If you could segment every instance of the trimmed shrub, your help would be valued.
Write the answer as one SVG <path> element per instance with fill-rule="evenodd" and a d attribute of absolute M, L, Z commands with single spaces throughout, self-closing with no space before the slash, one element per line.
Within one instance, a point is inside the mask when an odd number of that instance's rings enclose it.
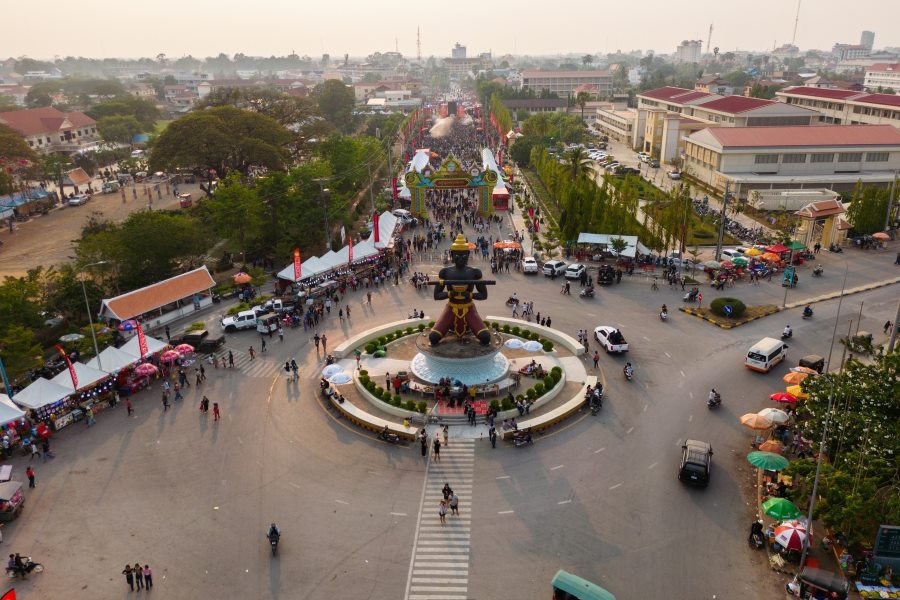
<path fill-rule="evenodd" d="M 537 398 L 537 394 L 534 387 L 531 387 L 533 388 L 529 388 L 526 392 L 526 395 L 529 400 L 533 400 Z"/>
<path fill-rule="evenodd" d="M 542 346 L 544 351 L 546 352 L 550 352 L 553 350 L 554 346 L 553 342 L 546 339 L 542 341 Z"/>
<path fill-rule="evenodd" d="M 535 392 L 538 397 L 543 395 L 545 391 L 545 387 L 544 383 L 540 383 L 535 384 L 534 388 Z"/>
<path fill-rule="evenodd" d="M 201 331 L 206 329 L 206 324 L 203 322 L 193 322 L 187 329 L 187 331 Z"/>
<path fill-rule="evenodd" d="M 376 351 L 377 347 L 375 343 L 374 342 L 370 342 L 368 343 L 367 343 L 364 349 L 366 354 L 372 354 Z"/>
<path fill-rule="evenodd" d="M 405 335 L 410 335 L 414 333 L 414 331 L 413 327 L 407 327 L 405 331 Z"/>
<path fill-rule="evenodd" d="M 414 412 L 417 410 L 416 403 L 414 400 L 407 400 L 405 404 L 405 408 L 409 411 Z"/>
<path fill-rule="evenodd" d="M 359 375 L 359 380 L 361 384 L 362 384 L 364 388 L 370 380 L 369 376 L 367 375 Z"/>
<path fill-rule="evenodd" d="M 227 315 L 230 316 L 236 315 L 238 313 L 244 311 L 249 310 L 250 306 L 247 302 L 241 302 L 231 308 L 227 311 Z"/>
<path fill-rule="evenodd" d="M 550 371 L 551 375 L 553 375 L 557 376 L 557 379 L 561 377 L 562 373 L 562 369 L 558 366 L 553 366 Z"/>
<path fill-rule="evenodd" d="M 427 411 L 428 407 L 427 402 L 425 401 L 419 401 L 416 406 L 418 412 L 423 414 Z"/>
<path fill-rule="evenodd" d="M 514 326 L 511 330 L 513 335 L 520 336 L 521 334 L 521 330 L 518 326 Z"/>
<path fill-rule="evenodd" d="M 425 328 L 425 325 L 423 324 L 419 324 L 417 327 L 418 332 L 423 332 Z"/>
<path fill-rule="evenodd" d="M 384 396 L 385 390 L 379 386 L 378 388 L 377 386 L 374 392 L 374 395 L 377 399 L 382 400 Z"/>
<path fill-rule="evenodd" d="M 492 399 L 489 404 L 490 408 L 496 411 L 499 411 L 500 407 L 500 401 L 496 399 Z"/>
<path fill-rule="evenodd" d="M 524 401 L 525 397 L 521 394 L 517 394 L 519 395 L 516 395 L 516 400 L 519 401 Z"/>
<path fill-rule="evenodd" d="M 394 332 L 394 336 L 397 340 L 405 335 L 403 330 L 401 329 L 399 329 Z"/>
<path fill-rule="evenodd" d="M 369 374 L 368 370 L 360 370 L 359 373 L 360 378 L 366 377 L 368 380 Z"/>
<path fill-rule="evenodd" d="M 500 324 L 496 322 L 493 322 L 492 324 L 491 322 L 491 326 L 494 331 L 499 331 L 500 329 Z"/>
<path fill-rule="evenodd" d="M 735 298 L 721 297 L 712 301 L 710 305 L 712 312 L 720 316 L 731 318 L 739 318 L 746 310 L 746 305 L 740 300 Z M 726 307 L 730 307 L 730 309 L 726 309 Z"/>
<path fill-rule="evenodd" d="M 431 329 L 432 328 L 434 327 L 435 323 L 435 321 L 429 321 L 428 325 L 427 323 L 427 328 Z"/>
<path fill-rule="evenodd" d="M 365 385 L 366 389 L 371 393 L 374 394 L 376 387 L 377 389 L 377 384 L 373 381 L 372 380 L 368 380 Z"/>
<path fill-rule="evenodd" d="M 545 389 L 550 390 L 555 385 L 556 381 L 553 376 L 552 374 L 544 377 L 543 382 Z"/>
<path fill-rule="evenodd" d="M 513 409 L 515 406 L 509 399 L 508 397 L 504 397 L 501 401 L 501 407 L 504 411 Z"/>
<path fill-rule="evenodd" d="M 379 346 L 383 346 L 387 343 L 388 339 L 384 336 L 380 336 L 377 340 L 377 345 Z"/>
<path fill-rule="evenodd" d="M 392 398 L 392 404 L 397 407 L 401 406 L 402 400 L 399 394 L 395 394 Z"/>
<path fill-rule="evenodd" d="M 503 324 L 502 329 L 503 333 L 510 333 L 511 329 L 509 324 Z"/>

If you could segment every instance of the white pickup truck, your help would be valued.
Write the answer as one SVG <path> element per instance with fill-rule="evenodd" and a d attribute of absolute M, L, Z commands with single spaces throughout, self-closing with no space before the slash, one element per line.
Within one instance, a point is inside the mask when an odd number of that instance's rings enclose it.
<path fill-rule="evenodd" d="M 224 317 L 221 321 L 221 325 L 225 332 L 230 333 L 239 330 L 256 328 L 257 324 L 257 311 L 252 310 L 242 311 L 234 315 Z"/>
<path fill-rule="evenodd" d="M 594 331 L 595 338 L 604 348 L 607 353 L 624 353 L 629 351 L 628 344 L 620 331 L 616 328 L 608 326 L 598 326 Z"/>

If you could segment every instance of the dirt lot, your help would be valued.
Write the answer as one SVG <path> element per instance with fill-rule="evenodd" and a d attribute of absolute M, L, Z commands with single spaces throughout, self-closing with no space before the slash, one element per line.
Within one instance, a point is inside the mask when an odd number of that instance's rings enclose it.
<path fill-rule="evenodd" d="M 91 212 L 100 212 L 107 218 L 117 222 L 124 220 L 132 211 L 147 209 L 147 201 L 140 183 L 137 188 L 138 200 L 134 200 L 131 188 L 126 188 L 126 203 L 122 204 L 120 193 L 93 196 L 89 202 L 81 206 L 57 208 L 45 216 L 38 216 L 26 222 L 16 223 L 13 235 L 4 227 L 0 235 L 0 276 L 22 276 L 30 269 L 39 266 L 49 266 L 65 262 L 74 254 L 73 243 L 80 235 L 81 230 Z M 161 201 L 154 197 L 152 208 L 157 209 L 170 209 L 178 207 L 178 201 L 171 193 L 167 197 L 164 188 Z M 179 193 L 191 193 L 195 201 L 202 193 L 197 185 L 183 185 L 179 187 Z"/>

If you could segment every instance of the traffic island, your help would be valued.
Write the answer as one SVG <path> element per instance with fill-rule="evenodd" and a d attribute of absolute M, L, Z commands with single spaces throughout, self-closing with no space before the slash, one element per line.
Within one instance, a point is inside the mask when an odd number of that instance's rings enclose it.
<path fill-rule="evenodd" d="M 743 313 L 737 318 L 728 317 L 715 313 L 712 309 L 703 307 L 679 307 L 680 311 L 703 320 L 723 329 L 729 329 L 737 327 L 776 313 L 780 311 L 778 307 L 774 305 L 747 306 Z"/>

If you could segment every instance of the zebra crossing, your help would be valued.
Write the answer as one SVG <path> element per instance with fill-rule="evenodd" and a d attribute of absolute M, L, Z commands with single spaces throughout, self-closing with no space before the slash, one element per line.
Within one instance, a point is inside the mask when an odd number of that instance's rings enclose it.
<path fill-rule="evenodd" d="M 248 352 L 225 347 L 223 351 L 219 351 L 214 355 L 220 363 L 224 357 L 227 365 L 228 352 L 230 349 L 234 357 L 234 369 L 249 377 L 266 378 L 271 378 L 278 374 L 283 372 L 283 362 L 268 359 L 265 354 L 261 355 L 258 351 L 255 357 L 252 361 Z"/>
<path fill-rule="evenodd" d="M 429 460 L 411 560 L 406 591 L 406 600 L 463 600 L 467 598 L 471 527 L 471 518 L 475 449 L 475 440 L 454 438 L 440 450 L 440 461 Z M 442 489 L 446 482 L 458 496 L 460 516 L 452 515 L 448 509 L 445 525 L 440 524 L 438 512 L 439 504 L 443 498 Z"/>

